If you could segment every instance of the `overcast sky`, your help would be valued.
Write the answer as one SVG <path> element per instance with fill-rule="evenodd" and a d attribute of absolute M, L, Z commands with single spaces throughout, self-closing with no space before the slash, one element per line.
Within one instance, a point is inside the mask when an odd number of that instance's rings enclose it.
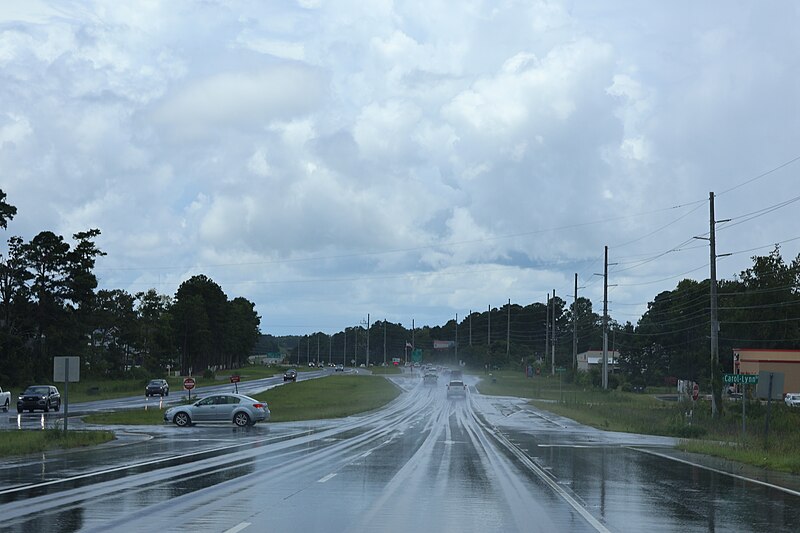
<path fill-rule="evenodd" d="M 800 183 L 800 4 L 792 1 L 469 1 L 308 0 L 284 1 L 5 1 L 0 4 L 0 187 L 18 211 L 1 241 L 15 234 L 28 240 L 44 229 L 65 236 L 98 227 L 98 246 L 107 253 L 96 266 L 101 288 L 174 294 L 181 282 L 198 273 L 211 277 L 231 299 L 240 295 L 254 302 L 265 334 L 333 333 L 367 319 L 431 326 L 493 306 L 542 302 L 551 291 L 571 303 L 574 273 L 597 313 L 602 309 L 603 246 L 609 246 L 609 308 L 613 320 L 636 322 L 650 300 L 684 278 L 707 279 L 709 270 L 708 236 L 710 191 L 716 194 L 717 230 L 719 260 L 718 277 L 731 279 L 779 242 L 787 263 L 800 249 Z"/>

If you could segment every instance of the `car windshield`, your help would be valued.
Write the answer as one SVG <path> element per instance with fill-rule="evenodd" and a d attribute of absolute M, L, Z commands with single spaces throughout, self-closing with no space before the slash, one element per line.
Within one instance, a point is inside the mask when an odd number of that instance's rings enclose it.
<path fill-rule="evenodd" d="M 149 386 L 161 386 L 163 382 L 162 380 L 152 380 L 149 382 Z"/>
<path fill-rule="evenodd" d="M 45 395 L 49 393 L 49 387 L 43 386 L 38 386 L 34 387 L 30 387 L 23 393 L 26 395 Z"/>

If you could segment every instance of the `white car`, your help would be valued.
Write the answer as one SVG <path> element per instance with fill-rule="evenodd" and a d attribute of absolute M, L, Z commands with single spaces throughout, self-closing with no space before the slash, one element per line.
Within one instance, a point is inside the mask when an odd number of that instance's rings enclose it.
<path fill-rule="evenodd" d="M 800 406 L 800 393 L 787 393 L 784 400 L 787 406 L 793 407 L 794 406 Z"/>

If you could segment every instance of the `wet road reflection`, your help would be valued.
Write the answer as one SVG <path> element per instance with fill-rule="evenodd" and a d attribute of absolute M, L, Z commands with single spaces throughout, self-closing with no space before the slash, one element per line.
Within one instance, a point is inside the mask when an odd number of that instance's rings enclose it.
<path fill-rule="evenodd" d="M 396 382 L 408 392 L 381 411 L 339 420 L 259 425 L 248 429 L 218 426 L 136 428 L 119 428 L 121 439 L 112 445 L 9 461 L 0 468 L 0 531 L 136 531 L 156 528 L 166 531 L 321 531 L 325 532 L 426 531 L 795 531 L 800 521 L 800 495 L 667 457 L 671 439 L 602 432 L 536 410 L 517 399 L 480 396 L 472 386 L 466 399 L 447 399 L 443 387 L 427 387 L 415 378 L 396 378 Z"/>

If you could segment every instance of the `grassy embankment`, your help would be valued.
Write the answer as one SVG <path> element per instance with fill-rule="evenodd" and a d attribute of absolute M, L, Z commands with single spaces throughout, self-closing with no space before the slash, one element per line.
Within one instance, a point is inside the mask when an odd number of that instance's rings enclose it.
<path fill-rule="evenodd" d="M 63 431 L 56 429 L 48 429 L 37 431 L 28 431 L 6 430 L 0 431 L 0 457 L 36 453 L 56 449 L 89 446 L 103 443 L 115 439 L 112 431 L 77 431 L 71 430 L 65 435 Z"/>
<path fill-rule="evenodd" d="M 269 405 L 272 422 L 335 418 L 342 417 L 379 408 L 397 397 L 400 391 L 388 381 L 380 377 L 335 374 L 323 379 L 315 379 L 286 384 L 269 390 L 255 396 L 259 400 L 264 401 Z M 156 424 L 163 423 L 163 409 L 151 408 L 147 410 L 131 410 L 90 415 L 83 418 L 87 423 L 98 424 Z"/>
<path fill-rule="evenodd" d="M 83 379 L 78 383 L 69 384 L 69 400 L 71 404 L 75 403 L 108 399 L 139 395 L 144 395 L 145 386 L 148 380 L 119 380 Z M 241 381 L 247 381 L 271 377 L 282 374 L 289 366 L 274 366 L 252 365 L 238 369 L 218 371 L 214 378 L 205 378 L 201 376 L 194 376 L 198 387 L 213 385 L 229 382 L 230 376 L 235 374 L 240 376 Z M 183 384 L 184 376 L 166 378 L 170 385 L 170 394 L 183 393 Z M 63 383 L 55 383 L 62 394 L 64 394 Z M 302 367 L 297 367 L 298 371 L 312 370 Z M 155 378 L 164 376 L 152 376 Z"/>
<path fill-rule="evenodd" d="M 701 400 L 692 408 L 691 402 L 672 402 L 658 400 L 655 396 L 660 392 L 672 394 L 672 389 L 648 390 L 646 394 L 627 393 L 615 390 L 606 392 L 596 388 L 560 383 L 557 377 L 538 377 L 529 379 L 519 372 L 493 372 L 496 383 L 486 376 L 478 387 L 483 394 L 516 396 L 531 399 L 537 407 L 600 429 L 677 437 L 684 439 L 678 447 L 683 450 L 711 455 L 779 471 L 800 473 L 800 409 L 791 409 L 779 402 L 772 403 L 769 438 L 765 440 L 766 407 L 759 402 L 748 402 L 746 406 L 746 434 L 742 436 L 741 403 L 724 401 L 723 414 L 718 420 L 712 420 L 710 402 Z"/>

